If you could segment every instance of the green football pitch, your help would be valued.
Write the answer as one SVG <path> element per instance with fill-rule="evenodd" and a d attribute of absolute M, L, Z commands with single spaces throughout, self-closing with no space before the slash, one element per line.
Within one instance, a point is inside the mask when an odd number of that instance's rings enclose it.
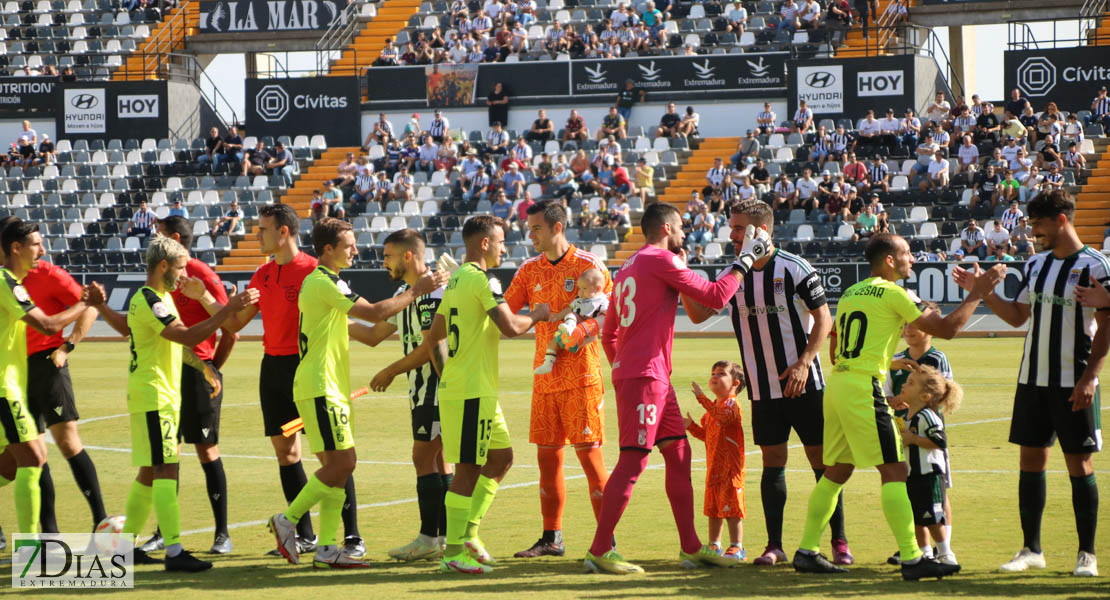
<path fill-rule="evenodd" d="M 879 506 L 877 472 L 859 471 L 845 489 L 847 532 L 857 563 L 846 576 L 824 577 L 795 574 L 789 565 L 756 569 L 749 560 L 761 552 L 766 540 L 759 492 L 760 458 L 750 434 L 750 403 L 744 402 L 748 479 L 744 542 L 750 559 L 734 569 L 686 571 L 678 565 L 678 539 L 665 495 L 661 456 L 654 453 L 616 532 L 621 553 L 646 568 L 645 575 L 621 577 L 584 574 L 581 560 L 592 538 L 594 522 L 583 475 L 571 451 L 566 469 L 568 494 L 564 524 L 567 557 L 525 561 L 510 558 L 514 552 L 529 547 L 541 531 L 534 447 L 527 442 L 532 340 L 501 342 L 501 403 L 513 437 L 516 461 L 482 525 L 482 539 L 500 563 L 492 574 L 480 578 L 440 574 L 435 563 L 400 564 L 389 561 L 386 550 L 412 540 L 418 528 L 414 473 L 409 460 L 411 444 L 405 380 L 399 377 L 386 394 L 372 394 L 357 401 L 354 416 L 359 464 L 356 473 L 360 526 L 372 568 L 355 572 L 322 572 L 263 555 L 274 546 L 264 520 L 284 507 L 276 462 L 262 430 L 256 390 L 261 344 L 240 343 L 226 367 L 220 447 L 227 472 L 234 553 L 214 559 L 215 569 L 196 575 L 168 574 L 154 567 L 138 568 L 133 594 L 213 593 L 232 598 L 368 597 L 387 598 L 422 595 L 572 598 L 735 597 L 993 597 L 1107 598 L 1110 594 L 1108 580 L 1071 578 L 1076 546 L 1068 478 L 1058 449 L 1050 462 L 1042 542 L 1049 569 L 1031 574 L 1003 574 L 996 568 L 1022 546 L 1017 513 L 1017 448 L 1006 442 L 1013 391 L 1022 350 L 1020 339 L 969 339 L 936 344 L 948 354 L 966 396 L 961 410 L 948 419 L 955 487 L 951 491 L 954 516 L 953 549 L 965 569 L 950 580 L 907 583 L 883 560 L 896 548 Z M 132 477 L 124 390 L 129 353 L 124 343 L 86 343 L 72 356 L 71 369 L 81 415 L 80 435 L 97 465 L 109 514 L 121 514 Z M 673 382 L 684 410 L 702 414 L 689 391 L 691 379 L 705 386 L 710 365 L 717 359 L 738 357 L 734 340 L 720 339 L 676 339 Z M 182 461 L 181 503 L 185 548 L 204 551 L 212 542 L 212 520 L 202 471 L 188 446 Z M 799 539 L 813 475 L 794 436 L 787 475 L 789 490 L 784 539 L 791 554 Z M 56 447 L 48 452 L 57 490 L 57 514 L 62 532 L 88 531 L 88 509 Z M 363 386 L 380 368 L 401 354 L 396 341 L 373 350 L 352 344 L 352 387 Z M 694 484 L 699 532 L 704 536 L 707 521 L 700 514 L 704 475 L 704 446 L 694 441 Z M 605 456 L 610 468 L 616 462 L 616 411 L 611 390 L 607 390 Z M 12 532 L 16 517 L 8 488 L 0 491 L 0 524 Z M 1110 550 L 1110 502 L 1104 502 L 1097 547 Z M 1096 454 L 1096 471 L 1106 472 L 1106 457 Z"/>

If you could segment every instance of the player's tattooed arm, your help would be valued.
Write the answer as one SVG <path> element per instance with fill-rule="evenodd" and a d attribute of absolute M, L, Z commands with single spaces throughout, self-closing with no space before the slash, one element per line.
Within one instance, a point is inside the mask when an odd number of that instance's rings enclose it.
<path fill-rule="evenodd" d="M 222 386 L 219 376 L 214 367 L 200 359 L 191 348 L 185 348 L 182 352 L 182 360 L 183 364 L 187 365 L 201 372 L 212 389 L 211 397 L 215 398 L 220 393 Z"/>

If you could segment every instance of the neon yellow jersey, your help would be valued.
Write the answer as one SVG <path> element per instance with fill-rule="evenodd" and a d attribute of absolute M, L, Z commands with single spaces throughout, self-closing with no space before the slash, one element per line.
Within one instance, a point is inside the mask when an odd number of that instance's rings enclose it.
<path fill-rule="evenodd" d="M 896 283 L 877 277 L 871 277 L 849 287 L 839 299 L 835 324 L 837 338 L 836 357 L 834 373 L 850 372 L 867 375 L 883 382 L 888 374 L 892 357 L 906 323 L 914 321 L 922 315 L 919 299 Z"/>
<path fill-rule="evenodd" d="M 148 286 L 143 286 L 131 298 L 127 317 L 131 354 L 127 392 L 128 413 L 141 413 L 167 408 L 179 411 L 181 402 L 180 390 L 182 366 L 182 346 L 161 336 L 163 329 L 180 317 L 169 290 L 160 294 Z"/>
<path fill-rule="evenodd" d="M 437 311 L 446 319 L 447 329 L 448 355 L 439 384 L 440 398 L 457 400 L 491 396 L 496 396 L 498 389 L 499 365 L 498 354 L 500 331 L 487 312 L 504 302 L 500 281 L 471 262 L 463 265 L 452 275 Z"/>
<path fill-rule="evenodd" d="M 0 397 L 15 400 L 25 401 L 27 385 L 27 357 L 26 324 L 21 318 L 35 307 L 27 291 L 7 268 L 0 268 L 4 282 L 0 287 L 0 310 L 3 314 L 0 318 L 0 380 Z"/>
<path fill-rule="evenodd" d="M 347 325 L 347 314 L 360 296 L 352 291 L 347 283 L 335 273 L 320 264 L 303 280 L 298 300 L 300 314 L 299 335 L 299 347 L 300 361 L 295 374 L 293 391 L 295 400 L 325 397 L 348 401 L 350 393 L 349 339 Z"/>

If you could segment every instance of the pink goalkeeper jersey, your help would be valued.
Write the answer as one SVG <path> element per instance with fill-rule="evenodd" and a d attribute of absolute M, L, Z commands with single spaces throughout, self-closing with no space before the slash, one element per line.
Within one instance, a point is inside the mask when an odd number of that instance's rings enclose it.
<path fill-rule="evenodd" d="M 646 377 L 669 382 L 671 371 L 671 353 L 679 294 L 685 294 L 694 300 L 715 310 L 722 308 L 735 293 L 740 281 L 734 276 L 727 275 L 712 283 L 688 268 L 678 256 L 669 251 L 650 246 L 645 246 L 625 262 L 614 278 L 614 286 L 603 328 L 602 345 L 611 364 L 613 380 Z"/>

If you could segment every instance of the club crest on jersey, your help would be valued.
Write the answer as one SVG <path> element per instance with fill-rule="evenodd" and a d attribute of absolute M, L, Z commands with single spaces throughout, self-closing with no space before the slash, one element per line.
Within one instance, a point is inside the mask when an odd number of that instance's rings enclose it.
<path fill-rule="evenodd" d="M 570 292 L 574 291 L 575 287 L 575 282 L 572 278 L 568 278 L 564 280 L 564 289 L 566 292 Z"/>
<path fill-rule="evenodd" d="M 773 290 L 775 295 L 785 295 L 785 289 L 784 282 L 783 278 L 775 278 L 773 282 Z"/>
<path fill-rule="evenodd" d="M 1067 281 L 1067 286 L 1073 286 L 1077 285 L 1081 273 L 1081 269 L 1072 269 L 1069 273 Z"/>
<path fill-rule="evenodd" d="M 345 281 L 340 279 L 336 281 L 336 285 L 341 294 L 346 296 L 351 294 L 351 290 L 349 286 Z"/>
<path fill-rule="evenodd" d="M 638 432 L 638 445 L 645 445 L 647 438 L 647 433 L 645 429 L 640 429 Z"/>
<path fill-rule="evenodd" d="M 152 307 L 152 311 L 157 318 L 162 319 L 167 317 L 170 315 L 170 311 L 168 307 L 162 302 L 156 302 Z"/>
<path fill-rule="evenodd" d="M 19 302 L 24 303 L 28 302 L 30 299 L 29 295 L 24 286 L 20 285 L 16 285 L 12 290 L 15 297 Z"/>

